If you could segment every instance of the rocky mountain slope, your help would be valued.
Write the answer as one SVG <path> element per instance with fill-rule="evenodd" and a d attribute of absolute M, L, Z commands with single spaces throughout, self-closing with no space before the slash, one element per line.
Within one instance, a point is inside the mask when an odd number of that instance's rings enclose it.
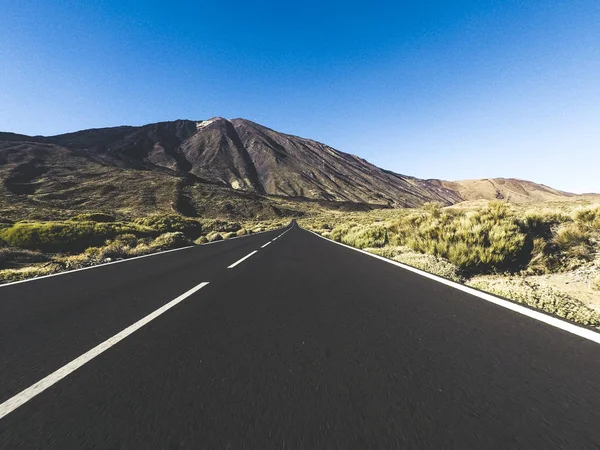
<path fill-rule="evenodd" d="M 0 133 L 0 209 L 14 208 L 85 209 L 114 209 L 139 212 L 170 208 L 186 214 L 199 214 L 219 204 L 218 212 L 236 214 L 240 203 L 253 204 L 247 214 L 271 214 L 274 198 L 391 207 L 414 207 L 430 200 L 450 205 L 463 200 L 505 198 L 516 201 L 562 198 L 571 195 L 529 182 L 497 179 L 456 182 L 420 179 L 381 169 L 356 156 L 344 153 L 316 141 L 281 133 L 247 120 L 213 118 L 205 121 L 178 120 L 135 127 L 127 126 L 88 130 L 48 137 Z"/>

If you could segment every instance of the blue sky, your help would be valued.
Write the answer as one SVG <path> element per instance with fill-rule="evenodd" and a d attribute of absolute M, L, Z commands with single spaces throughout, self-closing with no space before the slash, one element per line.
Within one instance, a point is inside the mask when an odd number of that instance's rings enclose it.
<path fill-rule="evenodd" d="M 33 0 L 14 2 L 0 0 L 3 19 L 0 35 L 0 130 L 47 135 L 95 127 L 140 124 L 182 118 L 198 120 L 214 116 L 247 118 L 281 131 L 315 139 L 397 172 L 424 178 L 456 179 L 494 177 L 514 177 L 528 179 L 573 192 L 600 192 L 600 3 L 596 0 L 514 0 L 349 2 L 345 1 L 237 1 L 217 2 L 98 0 Z"/>

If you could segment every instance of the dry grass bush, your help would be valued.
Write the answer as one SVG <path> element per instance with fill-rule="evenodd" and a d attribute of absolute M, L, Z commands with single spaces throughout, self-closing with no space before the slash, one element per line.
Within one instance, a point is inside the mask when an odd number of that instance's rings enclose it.
<path fill-rule="evenodd" d="M 367 248 L 366 250 L 370 252 L 402 263 L 451 280 L 459 282 L 463 281 L 459 268 L 443 258 L 439 258 L 435 256 L 418 253 L 413 251 L 409 247 L 395 246 L 390 246 L 381 248 Z"/>
<path fill-rule="evenodd" d="M 583 325 L 600 328 L 600 313 L 587 306 L 578 300 L 573 298 L 566 294 L 555 290 L 549 287 L 542 287 L 534 283 L 522 279 L 518 280 L 514 280 L 510 283 L 497 283 L 493 281 L 479 280 L 469 283 L 472 287 L 504 297 L 508 298 L 515 301 Z"/>
<path fill-rule="evenodd" d="M 54 253 L 61 252 L 69 253 L 82 251 L 91 246 L 101 245 L 108 239 L 112 239 L 121 234 L 133 234 L 140 237 L 146 237 L 158 234 L 151 229 L 134 224 L 118 223 L 74 222 L 19 222 L 8 228 L 0 230 L 0 238 L 11 246 L 16 247 Z"/>
<path fill-rule="evenodd" d="M 591 288 L 594 290 L 600 291 L 600 276 L 593 281 L 591 283 Z"/>
<path fill-rule="evenodd" d="M 146 217 L 135 219 L 136 224 L 156 230 L 161 233 L 179 232 L 184 234 L 188 238 L 193 239 L 197 238 L 202 234 L 205 229 L 204 224 L 197 220 L 174 214 L 155 214 Z"/>

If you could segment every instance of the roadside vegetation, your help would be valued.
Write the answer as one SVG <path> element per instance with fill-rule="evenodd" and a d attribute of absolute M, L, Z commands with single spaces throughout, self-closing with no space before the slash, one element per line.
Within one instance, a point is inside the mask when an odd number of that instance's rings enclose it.
<path fill-rule="evenodd" d="M 282 227 L 288 223 L 288 219 L 237 222 L 221 219 L 202 219 L 185 217 L 177 214 L 157 214 L 125 220 L 118 220 L 109 214 L 99 213 L 84 213 L 59 221 L 36 221 L 32 220 L 14 221 L 0 218 L 0 283 L 16 281 L 143 255 L 246 235 Z"/>
<path fill-rule="evenodd" d="M 298 220 L 300 225 L 333 240 L 362 249 L 513 300 L 584 325 L 600 327 L 600 248 L 600 205 L 577 205 L 565 203 L 516 206 L 499 200 L 471 206 L 446 207 L 431 202 L 418 209 L 396 210 L 380 210 L 343 215 L 323 214 Z M 582 301 L 571 291 L 567 292 L 550 282 L 558 275 L 575 277 L 587 291 L 586 299 L 597 298 L 597 304 Z"/>

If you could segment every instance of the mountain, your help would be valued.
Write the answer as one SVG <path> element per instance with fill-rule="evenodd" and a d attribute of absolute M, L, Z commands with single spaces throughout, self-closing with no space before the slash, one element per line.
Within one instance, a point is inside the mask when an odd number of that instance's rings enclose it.
<path fill-rule="evenodd" d="M 515 201 L 565 198 L 571 195 L 529 182 L 509 179 L 472 180 L 455 182 L 418 179 L 379 168 L 359 157 L 339 151 L 319 142 L 278 132 L 245 119 L 225 119 L 217 117 L 204 121 L 177 120 L 135 127 L 127 126 L 86 130 L 49 137 L 0 133 L 0 213 L 10 215 L 25 210 L 35 216 L 41 210 L 54 212 L 77 210 L 110 210 L 137 214 L 169 209 L 189 215 L 201 214 L 261 216 L 284 215 L 292 212 L 290 201 L 315 202 L 337 208 L 414 207 L 430 200 L 450 205 L 464 200 L 506 198 Z"/>

